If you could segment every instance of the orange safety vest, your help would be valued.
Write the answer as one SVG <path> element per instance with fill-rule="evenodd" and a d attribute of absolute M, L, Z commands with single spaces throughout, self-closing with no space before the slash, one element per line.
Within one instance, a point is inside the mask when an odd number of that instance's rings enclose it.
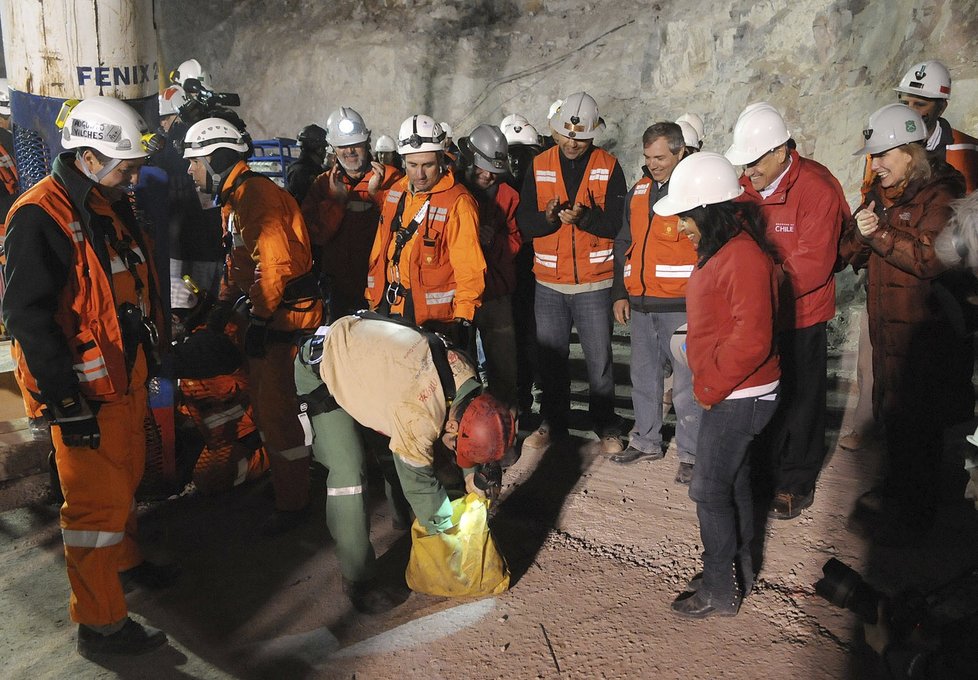
<path fill-rule="evenodd" d="M 533 239 L 534 257 L 533 271 L 538 281 L 547 283 L 566 284 L 595 283 L 613 278 L 613 239 L 597 237 L 572 224 L 563 224 L 555 233 Z M 592 151 L 574 202 L 604 208 L 608 183 L 617 161 L 614 156 L 595 146 Z M 555 198 L 561 203 L 569 201 L 561 171 L 558 147 L 554 147 L 534 157 L 533 170 L 537 193 L 538 210 L 544 211 L 550 200 Z"/>
<path fill-rule="evenodd" d="M 429 204 L 426 213 L 411 240 L 408 267 L 408 278 L 414 310 L 414 322 L 419 325 L 429 321 L 451 322 L 455 317 L 471 319 L 483 293 L 485 264 L 477 234 L 479 210 L 472 194 L 449 174 L 453 183 L 448 189 L 427 194 Z M 408 178 L 404 177 L 389 190 L 385 199 L 368 270 L 366 296 L 371 308 L 376 308 L 385 298 L 388 281 L 387 272 L 393 236 L 392 226 L 401 198 L 408 189 Z M 472 279 L 466 295 L 459 295 L 456 267 L 462 264 L 469 270 L 464 278 Z M 472 226 L 471 233 L 449 234 L 450 224 L 458 222 L 459 213 L 463 213 Z M 415 216 L 405 210 L 401 217 L 401 226 L 406 228 Z M 462 308 L 462 303 L 473 308 Z M 406 266 L 402 259 L 400 266 Z"/>
<path fill-rule="evenodd" d="M 30 204 L 39 206 L 60 226 L 72 245 L 73 253 L 74 276 L 69 276 L 54 317 L 68 343 L 80 391 L 86 398 L 98 401 L 114 401 L 128 394 L 130 376 L 126 366 L 122 337 L 117 315 L 117 302 L 111 277 L 119 275 L 130 276 L 121 257 L 110 248 L 110 272 L 104 268 L 82 226 L 66 191 L 52 176 L 47 176 L 19 198 L 11 209 L 11 214 L 21 206 Z M 18 377 L 33 395 L 41 394 L 36 381 L 30 372 L 19 343 L 14 343 L 11 349 Z M 137 273 L 144 282 L 148 281 L 148 256 L 136 243 L 131 249 L 143 262 L 137 266 Z M 113 216 L 115 226 L 127 232 L 119 219 Z M 39 412 L 40 404 L 31 403 L 32 410 Z"/>
<path fill-rule="evenodd" d="M 946 161 L 964 176 L 967 194 L 978 188 L 978 139 L 957 130 L 952 130 L 952 143 L 946 146 Z"/>
<path fill-rule="evenodd" d="M 652 179 L 643 176 L 634 187 L 630 204 L 630 226 L 632 243 L 625 255 L 624 274 L 625 287 L 630 296 L 641 297 L 647 296 L 670 298 L 684 298 L 687 283 L 697 261 L 696 251 L 689 239 L 679 233 L 677 216 L 664 217 L 657 214 L 649 219 L 650 198 L 654 184 Z"/>

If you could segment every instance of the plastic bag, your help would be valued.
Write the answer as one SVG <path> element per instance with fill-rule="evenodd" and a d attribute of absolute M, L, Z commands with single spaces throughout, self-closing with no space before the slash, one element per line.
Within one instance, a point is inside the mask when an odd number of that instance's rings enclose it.
<path fill-rule="evenodd" d="M 430 534 L 415 520 L 412 527 L 412 548 L 406 572 L 407 585 L 414 591 L 443 597 L 472 597 L 503 593 L 509 588 L 510 574 L 504 558 L 498 552 L 487 525 L 489 501 L 471 492 L 465 497 L 452 502 L 452 529 L 443 533 Z"/>

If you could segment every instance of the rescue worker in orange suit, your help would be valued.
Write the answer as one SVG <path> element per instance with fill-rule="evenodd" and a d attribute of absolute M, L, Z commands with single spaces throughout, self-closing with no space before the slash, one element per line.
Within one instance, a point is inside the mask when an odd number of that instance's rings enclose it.
<path fill-rule="evenodd" d="M 330 170 L 319 175 L 301 205 L 320 269 L 327 276 L 331 318 L 335 319 L 367 307 L 364 296 L 370 252 L 374 242 L 381 207 L 386 191 L 404 175 L 395 168 L 373 160 L 370 151 L 370 132 L 361 116 L 354 109 L 345 107 L 332 112 L 327 120 L 325 138 L 335 151 L 337 161 Z"/>
<path fill-rule="evenodd" d="M 128 618 L 124 588 L 134 584 L 159 589 L 175 582 L 177 568 L 145 562 L 135 541 L 136 523 L 134 496 L 144 470 L 146 447 L 144 424 L 147 411 L 148 356 L 156 354 L 154 329 L 161 321 L 157 282 L 143 233 L 131 210 L 126 188 L 134 184 L 148 153 L 159 149 L 163 139 L 150 133 L 143 119 L 124 102 L 109 97 L 91 97 L 81 102 L 67 101 L 58 118 L 62 144 L 68 151 L 55 158 L 51 174 L 22 195 L 13 206 L 8 224 L 4 318 L 15 340 L 17 371 L 52 425 L 51 431 L 64 499 L 61 521 L 71 593 L 70 616 L 78 625 L 77 652 L 90 659 L 109 654 L 142 654 L 166 643 L 165 634 Z"/>
<path fill-rule="evenodd" d="M 403 318 L 415 324 L 446 334 L 456 346 L 468 347 L 472 321 L 484 290 L 485 262 L 478 238 L 478 206 L 473 196 L 457 179 L 446 163 L 444 148 L 445 134 L 440 125 L 427 115 L 415 115 L 404 121 L 399 129 L 398 150 L 405 164 L 406 176 L 397 181 L 387 193 L 370 256 L 365 296 L 371 309 Z"/>
<path fill-rule="evenodd" d="M 522 244 L 522 238 L 515 217 L 520 194 L 503 180 L 508 172 L 508 144 L 500 128 L 486 124 L 476 127 L 463 142 L 463 154 L 469 157 L 466 184 L 477 200 L 480 209 L 479 238 L 486 264 L 485 290 L 474 320 L 482 341 L 486 359 L 489 392 L 515 411 L 517 407 L 517 351 L 512 299 L 516 286 L 516 257 Z"/>
<path fill-rule="evenodd" d="M 827 322 L 835 316 L 835 269 L 842 225 L 851 216 L 840 184 L 827 168 L 789 148 L 791 136 L 780 113 L 770 103 L 758 102 L 745 107 L 734 128 L 733 142 L 724 155 L 734 165 L 744 167 L 741 183 L 744 189 L 741 199 L 758 205 L 765 224 L 766 235 L 777 252 L 777 263 L 782 282 L 777 330 L 782 374 L 781 404 L 766 433 L 766 451 L 770 456 L 774 497 L 767 516 L 782 520 L 794 518 L 813 503 L 816 482 L 826 453 L 825 426 L 827 384 Z"/>
<path fill-rule="evenodd" d="M 559 104 L 549 122 L 557 145 L 536 156 L 522 188 L 517 220 L 523 234 L 534 240 L 535 308 L 541 384 L 541 426 L 524 441 L 524 446 L 542 449 L 567 436 L 570 401 L 569 350 L 572 326 L 578 330 L 587 369 L 589 388 L 589 412 L 603 452 L 610 455 L 621 452 L 622 419 L 614 413 L 615 386 L 612 371 L 612 299 L 614 238 L 621 227 L 627 185 L 617 158 L 593 144 L 593 137 L 605 126 L 593 97 L 578 91 Z"/>
<path fill-rule="evenodd" d="M 389 437 L 397 476 L 417 520 L 427 533 L 443 535 L 448 542 L 455 538 L 450 500 L 436 472 L 435 446 L 439 438 L 454 455 L 468 491 L 485 495 L 477 486 L 476 474 L 481 466 L 501 460 L 512 445 L 516 427 L 509 407 L 483 391 L 474 366 L 463 354 L 447 348 L 441 338 L 400 321 L 365 311 L 335 321 L 303 344 L 295 363 L 296 383 L 313 438 L 313 450 L 316 460 L 328 468 L 326 518 L 336 544 L 344 590 L 357 610 L 374 614 L 395 606 L 389 595 L 376 585 L 376 557 L 369 539 L 369 515 L 364 468 L 365 452 L 358 425 Z"/>
<path fill-rule="evenodd" d="M 645 164 L 642 177 L 629 193 L 622 226 L 615 243 L 615 285 L 612 291 L 614 316 L 619 323 L 629 323 L 631 332 L 630 365 L 635 422 L 627 448 L 621 453 L 611 457 L 612 462 L 626 464 L 663 458 L 662 423 L 665 369 L 671 362 L 673 369 L 673 399 L 677 420 L 675 436 L 679 462 L 676 483 L 690 484 L 696 453 L 696 446 L 702 410 L 693 398 L 691 371 L 683 361 L 673 361 L 671 349 L 673 335 L 686 324 L 686 287 L 697 261 L 696 249 L 680 232 L 677 217 L 656 215 L 652 210 L 654 203 L 668 195 L 673 170 L 689 152 L 680 124 L 660 122 L 647 128 L 642 137 Z"/>
<path fill-rule="evenodd" d="M 244 335 L 244 351 L 248 358 L 254 415 L 269 457 L 276 509 L 259 530 L 269 536 L 287 531 L 308 518 L 310 454 L 298 416 L 293 367 L 297 335 L 315 329 L 323 321 L 323 304 L 312 265 L 311 249 L 307 230 L 294 197 L 267 178 L 251 171 L 243 159 L 248 145 L 237 128 L 221 118 L 207 118 L 191 126 L 185 138 L 184 155 L 191 161 L 189 171 L 200 191 L 217 196 L 230 246 L 227 289 L 221 292 L 225 301 L 246 293 L 250 301 L 249 319 Z"/>

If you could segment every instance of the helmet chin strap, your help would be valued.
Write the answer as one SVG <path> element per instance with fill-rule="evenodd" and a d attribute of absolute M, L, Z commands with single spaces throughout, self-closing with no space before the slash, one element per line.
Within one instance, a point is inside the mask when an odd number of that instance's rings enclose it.
<path fill-rule="evenodd" d="M 215 197 L 221 184 L 227 173 L 219 173 L 213 169 L 209 161 L 209 157 L 201 157 L 201 161 L 204 166 L 206 173 L 206 181 L 205 192 Z"/>
<path fill-rule="evenodd" d="M 99 183 L 121 163 L 121 159 L 108 159 L 99 172 L 92 172 L 84 158 L 82 152 L 75 155 L 78 158 L 83 174 L 94 182 Z"/>

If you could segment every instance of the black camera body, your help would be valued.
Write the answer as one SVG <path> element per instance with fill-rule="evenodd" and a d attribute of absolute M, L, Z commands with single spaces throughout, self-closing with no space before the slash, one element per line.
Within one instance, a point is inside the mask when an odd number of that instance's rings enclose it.
<path fill-rule="evenodd" d="M 239 95 L 235 93 L 223 93 L 210 90 L 201 84 L 199 80 L 191 78 L 185 81 L 183 86 L 187 96 L 187 101 L 179 110 L 181 118 L 189 125 L 212 116 L 224 117 L 227 112 L 225 107 L 238 107 L 241 103 Z"/>
<path fill-rule="evenodd" d="M 836 558 L 831 558 L 822 566 L 823 576 L 815 585 L 815 593 L 837 607 L 847 609 L 857 615 L 862 622 L 869 624 L 877 624 L 880 600 L 886 600 L 887 604 L 886 610 L 888 623 L 895 639 L 904 641 L 913 629 L 924 624 L 928 618 L 928 605 L 923 595 L 913 590 L 904 591 L 899 596 L 890 598 L 882 594 L 867 583 L 860 574 Z"/>

